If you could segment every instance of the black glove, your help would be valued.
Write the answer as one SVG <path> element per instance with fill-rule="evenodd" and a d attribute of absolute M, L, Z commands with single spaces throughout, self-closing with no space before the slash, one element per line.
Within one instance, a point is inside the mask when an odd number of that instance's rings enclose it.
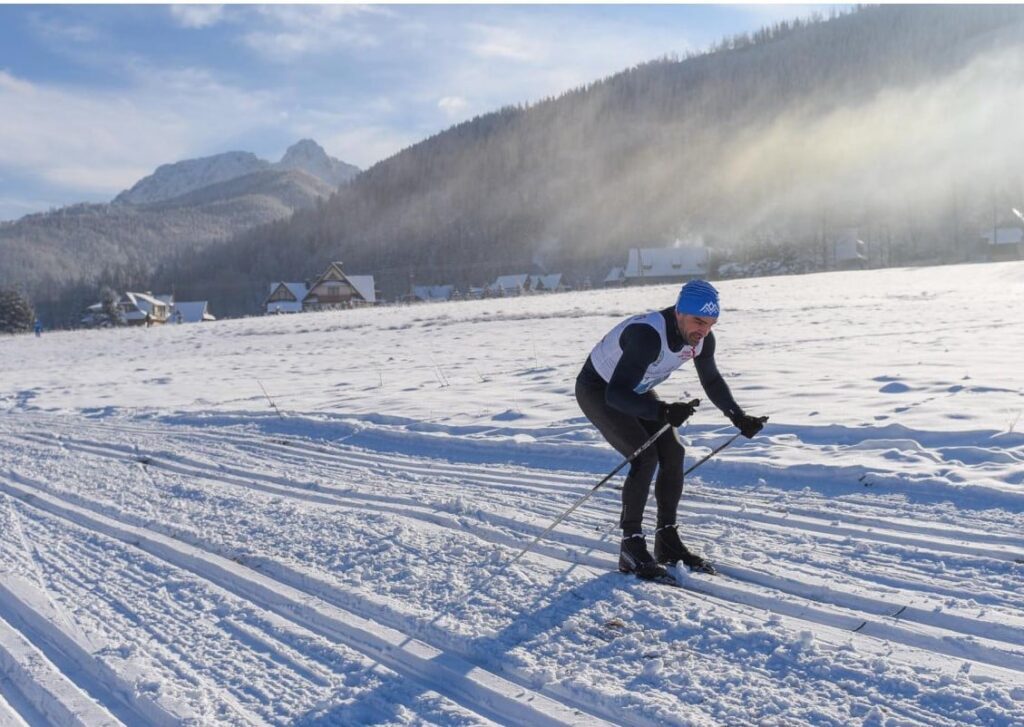
<path fill-rule="evenodd" d="M 752 438 L 762 430 L 769 418 L 768 416 L 756 417 L 746 414 L 740 414 L 732 417 L 731 421 L 741 432 L 748 439 Z"/>
<path fill-rule="evenodd" d="M 661 403 L 660 421 L 669 423 L 674 427 L 679 427 L 690 417 L 695 413 L 696 408 L 700 403 L 700 399 L 695 399 L 689 402 Z"/>

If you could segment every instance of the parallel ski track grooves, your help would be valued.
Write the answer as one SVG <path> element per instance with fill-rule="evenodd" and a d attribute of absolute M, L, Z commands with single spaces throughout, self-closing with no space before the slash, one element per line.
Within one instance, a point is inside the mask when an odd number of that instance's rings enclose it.
<path fill-rule="evenodd" d="M 495 474 L 480 470 L 479 466 L 463 465 L 433 461 L 428 464 L 401 462 L 387 454 L 358 448 L 346 448 L 275 435 L 241 435 L 229 431 L 207 432 L 198 428 L 183 433 L 170 428 L 165 432 L 159 432 L 159 436 L 187 440 L 198 438 L 215 443 L 229 443 L 257 457 L 263 457 L 268 449 L 294 457 L 298 451 L 306 452 L 307 458 L 296 458 L 300 462 L 308 462 L 308 456 L 339 466 L 345 471 L 365 469 L 365 465 L 384 466 L 390 471 L 402 471 L 427 475 L 433 478 L 449 475 L 463 479 L 468 475 L 473 481 L 516 493 L 527 490 L 549 495 L 555 489 L 581 494 L 589 489 L 590 481 L 578 475 L 546 471 L 543 475 L 546 485 L 535 485 L 505 473 Z M 939 550 L 948 541 L 985 542 L 1015 549 L 1009 555 L 1024 555 L 1024 538 L 997 534 L 982 530 L 966 530 L 932 527 L 874 517 L 856 516 L 841 512 L 842 524 L 869 528 L 876 528 L 938 538 L 942 542 L 886 540 L 899 544 L 909 544 Z M 803 509 L 795 505 L 788 505 L 782 510 L 762 505 L 762 512 L 778 524 L 779 518 L 803 517 L 825 521 L 838 520 L 837 514 Z M 709 503 L 721 502 L 730 512 L 736 509 L 727 498 L 713 495 L 691 485 L 686 496 L 689 503 L 699 498 Z M 135 425 L 103 423 L 92 427 L 99 431 L 117 431 L 154 436 L 158 431 Z M 970 554 L 990 553 L 993 558 L 1007 560 L 1007 552 L 981 549 L 954 550 Z M 864 529 L 843 528 L 839 535 L 864 535 Z M 770 499 L 753 489 L 742 494 L 745 498 Z M 536 476 L 526 475 L 528 479 L 536 480 Z"/>
<path fill-rule="evenodd" d="M 412 517 L 444 527 L 467 530 L 484 539 L 497 544 L 518 547 L 522 544 L 511 537 L 500 538 L 490 530 L 494 526 L 503 526 L 516 533 L 525 529 L 522 521 L 502 515 L 487 513 L 487 524 L 476 525 L 465 519 L 458 521 L 455 515 L 425 506 L 415 500 L 397 495 L 377 495 L 317 486 L 312 490 L 300 486 L 286 477 L 265 475 L 235 468 L 227 468 L 176 456 L 181 464 L 165 459 L 146 459 L 153 466 L 187 476 L 206 478 L 214 482 L 260 490 L 292 499 L 345 507 L 352 501 L 361 502 L 363 507 L 404 517 Z M 740 566 L 738 572 L 746 575 L 740 577 L 753 583 L 811 600 L 822 600 L 814 594 L 828 594 L 830 604 L 864 611 L 869 614 L 882 615 L 892 610 L 886 602 L 829 589 L 817 591 L 790 579 L 775 578 Z M 125 446 L 89 444 L 78 444 L 65 439 L 62 446 L 102 457 L 135 457 L 134 451 Z M 961 617 L 942 615 L 927 619 L 934 625 L 935 620 L 948 624 L 953 631 L 981 636 L 982 625 Z M 560 533 L 550 539 L 570 547 L 594 549 L 594 539 L 571 533 Z M 1015 642 L 1021 637 L 997 624 L 996 629 L 1008 635 L 1004 639 Z M 921 620 L 923 611 L 913 610 L 906 620 Z M 540 532 L 540 526 L 524 524 L 529 530 Z M 558 557 L 560 552 L 547 550 L 548 555 Z M 733 506 L 730 511 L 737 515 L 742 511 Z M 695 519 L 694 515 L 687 513 L 687 519 Z M 828 537 L 841 537 L 825 532 Z M 264 486 L 260 481 L 273 483 Z M 45 440 L 45 444 L 52 444 L 52 440 Z M 951 624 L 960 624 L 958 629 Z"/>
<path fill-rule="evenodd" d="M 258 482 L 270 482 L 275 493 L 330 504 L 333 498 L 363 501 L 369 507 L 384 512 L 394 512 L 399 502 L 423 512 L 427 511 L 420 501 L 398 495 L 379 495 L 352 490 L 298 482 L 286 475 L 269 475 L 197 460 L 174 453 L 166 453 L 159 459 L 147 460 L 152 464 L 183 475 L 206 476 L 212 471 L 216 473 L 212 480 L 264 489 Z M 792 518 L 770 514 L 764 517 L 747 518 L 751 509 L 735 505 L 706 508 L 691 505 L 689 499 L 683 518 L 696 520 L 700 513 L 718 518 L 742 517 L 746 524 L 757 523 L 766 530 L 792 533 L 795 525 L 808 525 L 802 529 L 839 542 L 856 534 L 858 540 L 879 542 L 900 547 L 915 547 L 927 553 L 954 552 L 958 554 L 1009 562 L 1010 558 L 1005 552 L 951 543 L 924 541 L 895 534 L 877 537 L 877 533 L 847 529 L 836 533 L 837 526 L 822 522 L 822 518 Z M 33 435 L 24 435 L 30 439 L 49 446 L 64 446 L 100 456 L 113 457 L 120 455 L 137 459 L 139 455 L 133 447 L 66 438 L 61 440 Z M 488 524 L 505 526 L 516 532 L 525 528 L 539 532 L 540 528 L 517 519 L 488 512 Z M 613 511 L 601 509 L 600 501 L 584 508 L 580 513 L 595 519 L 607 521 Z M 564 533 L 559 536 L 562 542 L 584 547 L 590 542 L 585 538 Z M 440 516 L 431 508 L 430 522 L 448 526 L 453 515 Z M 465 470 L 462 480 L 478 482 L 475 474 Z M 547 518 L 549 513 L 531 510 L 532 514 Z M 245 481 L 231 483 L 230 476 Z M 278 492 L 279 487 L 287 488 L 289 492 Z M 471 528 L 470 524 L 462 523 L 463 528 Z M 416 486 L 426 486 L 421 481 Z"/>
<path fill-rule="evenodd" d="M 843 518 L 842 524 L 833 524 L 838 518 L 833 514 L 789 508 L 781 511 L 728 504 L 699 504 L 691 494 L 685 502 L 689 513 L 716 516 L 743 515 L 743 519 L 790 532 L 796 522 L 804 530 L 838 538 L 852 538 L 902 546 L 911 546 L 930 551 L 985 557 L 1000 561 L 1009 562 L 1024 554 L 1024 540 L 1007 536 L 996 536 L 982 532 L 973 532 L 905 525 L 875 518 Z M 348 457 L 369 464 L 386 467 L 388 471 L 403 470 L 434 476 L 449 474 L 485 485 L 494 484 L 519 491 L 532 490 L 550 496 L 555 488 L 532 486 L 527 483 L 509 484 L 509 478 L 452 466 L 410 465 L 395 462 L 394 458 L 346 453 Z M 161 453 L 165 462 L 176 460 L 186 466 L 214 470 L 222 474 L 228 474 L 296 487 L 300 484 L 285 476 L 270 476 L 221 465 L 216 466 L 174 453 Z M 116 445 L 65 436 L 58 440 L 50 436 L 21 433 L 22 438 L 54 446 L 70 443 L 122 452 L 125 456 L 135 456 L 135 450 L 127 445 Z M 959 544 L 968 538 L 1019 547 L 1014 551 Z M 531 511 L 541 517 L 555 517 L 562 508 L 542 506 Z M 354 491 L 339 492 L 336 488 L 313 486 L 315 491 L 357 495 Z M 712 502 L 712 498 L 698 494 L 699 498 Z M 899 531 L 910 531 L 913 535 L 903 536 Z M 915 535 L 930 535 L 931 539 L 926 540 Z M 587 488 L 581 484 L 578 492 L 585 492 Z M 356 467 L 345 471 L 365 471 Z M 576 494 L 577 490 L 571 489 L 568 494 Z M 599 501 L 587 509 L 593 510 Z"/>
<path fill-rule="evenodd" d="M 77 526 L 126 543 L 218 587 L 224 589 L 305 628 L 354 649 L 485 718 L 502 724 L 543 725 L 620 723 L 627 716 L 619 713 L 599 715 L 607 710 L 600 705 L 568 703 L 571 695 L 547 696 L 535 691 L 524 678 L 508 679 L 410 635 L 337 606 L 309 593 L 180 539 L 164 535 L 73 504 L 40 483 L 0 476 L 0 490 L 28 505 L 61 518 Z M 628 717 L 634 723 L 639 723 L 632 714 Z M 310 601 L 311 595 L 322 604 Z"/>
<path fill-rule="evenodd" d="M 742 566 L 731 566 L 723 571 L 737 580 L 761 587 L 777 590 L 807 601 L 803 606 L 746 591 L 724 584 L 705 586 L 688 582 L 687 588 L 715 598 L 837 628 L 895 641 L 912 647 L 985 663 L 998 668 L 1024 669 L 1024 655 L 977 644 L 959 645 L 935 634 L 877 622 L 872 619 L 891 617 L 900 606 L 825 588 L 815 588 L 801 582 L 760 573 Z M 917 623 L 927 631 L 952 631 L 954 635 L 979 636 L 993 642 L 990 634 L 981 634 L 973 619 L 952 615 L 937 615 L 915 608 L 904 608 L 899 620 Z M 570 559 L 564 553 L 546 546 L 539 551 L 541 555 L 567 563 L 592 566 L 606 571 L 612 568 L 613 559 L 603 543 L 590 540 L 591 549 L 586 553 L 573 552 Z M 273 488 L 276 495 L 346 506 L 329 496 L 296 491 L 285 485 L 283 489 Z M 202 472 L 183 472 L 225 484 L 251 488 L 251 483 L 232 483 L 219 469 L 203 464 L 200 469 L 214 469 L 220 477 L 210 477 Z M 986 623 L 987 628 L 997 630 L 1010 642 L 1019 644 L 1024 637 L 1019 630 Z M 475 534 L 494 543 L 515 547 L 519 542 L 509 538 L 496 538 L 485 530 Z M 402 508 L 378 508 L 411 518 L 406 506 Z M 113 447 L 113 454 L 93 453 L 102 456 L 114 456 L 125 448 Z M 813 604 L 821 604 L 850 613 L 834 612 Z M 589 555 L 595 549 L 604 552 L 605 557 Z M 831 595 L 833 600 L 822 600 L 814 596 Z M 249 477 L 268 479 L 250 472 Z M 339 493 L 343 499 L 351 493 Z M 934 623 L 936 618 L 947 626 Z M 153 464 L 164 464 L 154 459 Z"/>
<path fill-rule="evenodd" d="M 40 725 L 52 723 L 85 727 L 112 727 L 123 724 L 98 702 L 93 699 L 47 658 L 28 638 L 0 615 L 0 725 Z"/>
<path fill-rule="evenodd" d="M 97 660 L 70 636 L 47 622 L 45 616 L 34 612 L 0 581 L 0 618 L 15 628 L 52 663 L 72 664 L 74 669 L 61 671 L 82 693 L 89 695 L 99 709 L 107 711 L 124 724 L 166 725 L 170 727 L 181 722 L 146 697 L 130 698 L 131 686 L 127 680 Z"/>
<path fill-rule="evenodd" d="M 927 721 L 934 724 L 941 724 L 935 721 L 936 715 L 915 708 L 911 705 L 890 705 L 886 707 L 909 718 Z M 683 596 L 709 602 L 715 605 L 729 607 L 734 605 L 727 600 L 723 600 L 715 594 L 700 591 L 696 594 L 690 594 L 683 590 L 672 589 L 668 592 Z M 302 582 L 307 593 L 315 597 L 325 598 L 332 595 L 337 597 L 337 592 L 328 584 L 324 584 L 326 593 L 314 592 L 309 589 L 309 584 L 319 582 L 305 574 L 294 574 L 294 578 Z M 618 715 L 619 724 L 640 724 L 635 715 L 631 713 L 625 716 Z M 372 613 L 377 619 L 382 615 L 387 615 L 387 611 L 383 613 L 375 607 Z M 742 610 L 733 608 L 741 614 L 748 617 L 753 614 Z M 599 563 L 600 570 L 607 570 L 607 563 Z M 285 579 L 278 579 L 281 584 L 292 585 Z M 282 571 L 289 572 L 287 568 L 281 567 Z M 401 620 L 401 614 L 396 617 Z M 0 480 L 0 487 L 2 487 L 2 480 Z M 562 559 L 563 563 L 569 562 Z"/>
<path fill-rule="evenodd" d="M 395 503 L 398 497 L 366 495 L 349 492 L 332 492 L 326 488 L 319 488 L 319 495 L 297 489 L 288 479 L 190 461 L 190 465 L 176 465 L 163 460 L 151 460 L 152 464 L 180 474 L 203 477 L 225 484 L 268 490 L 274 494 L 309 501 L 345 507 L 344 499 L 364 500 L 363 506 L 405 517 L 412 517 L 446 527 L 457 526 L 495 544 L 517 547 L 521 543 L 510 537 L 498 538 L 486 527 L 474 527 L 464 522 L 455 524 L 453 515 L 433 512 L 411 500 L 399 507 Z M 764 573 L 741 565 L 731 566 L 731 573 L 734 578 L 760 587 L 772 589 L 809 601 L 861 613 L 849 629 L 865 630 L 873 617 L 886 617 L 898 608 L 890 603 L 825 587 L 814 587 L 798 581 Z M 929 629 L 937 628 L 961 635 L 978 636 L 992 641 L 993 630 L 1001 635 L 996 639 L 1019 645 L 1024 639 L 1024 632 L 998 624 L 982 623 L 962 616 L 931 613 L 922 609 L 908 607 L 903 611 L 902 620 L 919 623 Z M 60 442 L 99 456 L 116 456 L 119 452 L 130 456 L 126 446 L 91 444 L 84 445 L 65 438 Z M 586 556 L 595 549 L 608 551 L 603 544 L 584 537 L 560 534 L 554 540 L 570 547 L 589 547 Z M 544 545 L 540 551 L 549 558 L 567 560 L 564 553 Z M 229 477 L 274 482 L 271 488 L 251 482 L 232 482 Z M 514 528 L 522 524 L 500 516 L 491 519 Z M 938 651 L 962 658 L 974 658 L 952 648 Z M 566 562 L 582 562 L 578 553 L 572 552 L 574 558 Z M 218 475 L 212 478 L 204 472 L 212 469 Z M 1001 661 L 980 660 L 999 666 Z M 388 504 L 365 504 L 377 500 Z M 43 443 L 52 443 L 53 439 L 44 439 Z M 608 568 L 607 563 L 597 567 Z"/>

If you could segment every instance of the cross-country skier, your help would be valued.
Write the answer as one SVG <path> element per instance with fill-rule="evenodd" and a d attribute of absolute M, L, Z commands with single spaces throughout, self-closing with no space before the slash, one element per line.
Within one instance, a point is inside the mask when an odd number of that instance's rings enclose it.
<path fill-rule="evenodd" d="M 692 570 L 714 573 L 714 569 L 706 559 L 688 550 L 678 537 L 676 517 L 683 484 L 684 449 L 675 429 L 692 416 L 699 401 L 666 403 L 652 390 L 688 360 L 693 359 L 703 389 L 712 401 L 748 439 L 759 433 L 768 417 L 749 416 L 737 405 L 715 362 L 715 338 L 711 330 L 720 314 L 718 290 L 704 280 L 690 280 L 682 288 L 675 306 L 629 318 L 615 326 L 593 349 L 576 380 L 575 392 L 579 407 L 612 446 L 625 457 L 631 455 L 666 423 L 673 425 L 633 461 L 623 487 L 620 525 L 623 532 L 620 548 L 619 569 L 645 579 L 665 578 L 668 574 L 662 564 L 682 562 Z M 653 559 L 648 550 L 642 528 L 642 517 L 656 468 L 657 525 Z"/>

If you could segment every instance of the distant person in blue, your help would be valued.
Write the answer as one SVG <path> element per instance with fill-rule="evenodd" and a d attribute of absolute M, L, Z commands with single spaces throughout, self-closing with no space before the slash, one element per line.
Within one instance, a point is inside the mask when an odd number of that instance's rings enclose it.
<path fill-rule="evenodd" d="M 675 306 L 630 317 L 617 325 L 593 348 L 576 381 L 575 394 L 582 411 L 612 446 L 625 457 L 632 454 L 667 422 L 673 426 L 633 461 L 623 488 L 620 524 L 623 534 L 620 546 L 619 570 L 647 579 L 660 579 L 668 576 L 663 564 L 674 565 L 680 561 L 694 571 L 714 573 L 714 568 L 706 559 L 688 550 L 678 537 L 677 510 L 683 487 L 684 448 L 675 429 L 692 416 L 699 401 L 666 403 L 652 389 L 692 358 L 701 384 L 710 400 L 750 439 L 762 429 L 767 418 L 747 415 L 735 401 L 715 362 L 716 339 L 711 331 L 720 316 L 719 293 L 707 280 L 691 280 L 682 287 Z M 648 551 L 641 522 L 656 469 L 655 493 L 657 504 L 654 557 Z"/>
<path fill-rule="evenodd" d="M 42 325 L 39 319 L 34 320 L 34 331 L 36 337 L 40 337 L 42 330 Z"/>

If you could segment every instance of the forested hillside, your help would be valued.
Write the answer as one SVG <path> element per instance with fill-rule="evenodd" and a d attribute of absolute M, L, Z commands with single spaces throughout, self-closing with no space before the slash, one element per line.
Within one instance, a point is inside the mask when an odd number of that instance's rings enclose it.
<path fill-rule="evenodd" d="M 100 288 L 148 290 L 155 288 L 154 271 L 163 261 L 185 259 L 210 245 L 228 241 L 244 230 L 288 217 L 296 210 L 312 207 L 360 170 L 328 156 L 316 142 L 305 138 L 289 148 L 279 163 L 266 162 L 247 152 L 231 152 L 164 165 L 107 204 L 78 204 L 0 224 L 0 286 L 17 288 L 32 299 L 48 326 L 74 325 L 81 318 L 84 306 L 97 301 Z M 173 280 L 164 291 L 175 290 Z"/>
<path fill-rule="evenodd" d="M 535 105 L 501 109 L 438 134 L 369 169 L 322 206 L 260 229 L 162 272 L 165 280 L 191 280 L 197 294 L 214 299 L 222 312 L 254 311 L 267 281 L 312 276 L 329 260 L 342 260 L 350 272 L 374 274 L 385 298 L 404 292 L 412 275 L 420 282 L 480 283 L 496 272 L 524 268 L 534 261 L 582 276 L 624 261 L 626 248 L 696 238 L 729 250 L 820 249 L 825 238 L 848 226 L 889 254 L 887 262 L 967 258 L 994 212 L 1021 200 L 1022 134 L 1008 122 L 1020 105 L 1024 8 L 1011 6 L 882 6 L 810 22 L 780 23 L 753 36 L 728 39 L 710 52 L 685 59 L 660 59 Z"/>

